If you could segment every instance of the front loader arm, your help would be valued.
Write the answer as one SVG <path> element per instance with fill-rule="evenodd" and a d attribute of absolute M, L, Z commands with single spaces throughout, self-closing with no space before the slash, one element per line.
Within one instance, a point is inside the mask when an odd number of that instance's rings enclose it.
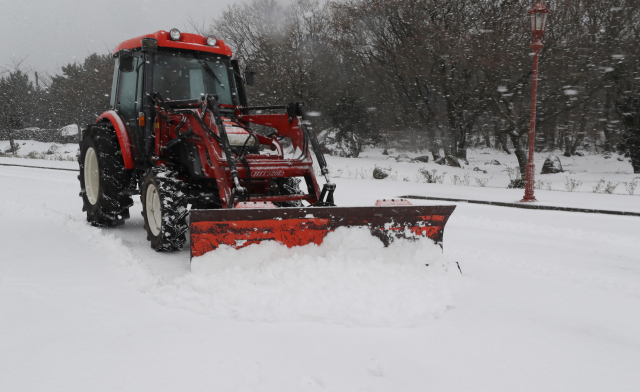
<path fill-rule="evenodd" d="M 307 126 L 306 111 L 302 102 L 296 103 L 290 103 L 286 108 L 288 114 L 266 114 L 252 115 L 238 114 L 238 119 L 245 122 L 258 124 L 271 127 L 276 129 L 278 135 L 290 138 L 294 148 L 302 150 L 303 155 L 307 156 L 309 148 L 308 143 L 310 142 L 317 158 L 317 162 L 326 181 L 321 192 L 318 205 L 334 205 L 333 194 L 337 186 L 330 181 L 328 167 L 316 135 L 314 130 Z M 275 109 L 279 107 L 271 107 Z"/>
<path fill-rule="evenodd" d="M 237 118 L 241 121 L 275 128 L 279 136 L 290 138 L 294 147 L 303 150 L 304 144 L 304 135 L 296 117 L 291 123 L 287 114 L 268 114 L 246 115 L 241 114 Z"/>

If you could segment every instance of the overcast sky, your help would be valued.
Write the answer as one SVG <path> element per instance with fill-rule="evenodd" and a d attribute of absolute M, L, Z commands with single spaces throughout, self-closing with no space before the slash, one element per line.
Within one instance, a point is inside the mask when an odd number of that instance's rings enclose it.
<path fill-rule="evenodd" d="M 0 68 L 12 64 L 12 59 L 25 59 L 23 67 L 38 71 L 52 73 L 57 72 L 61 66 L 77 60 L 81 61 L 89 54 L 95 52 L 102 54 L 110 52 L 116 45 L 126 39 L 161 30 L 168 30 L 175 27 L 183 31 L 188 31 L 188 21 L 190 17 L 201 25 L 204 21 L 206 26 L 234 1 L 229 0 L 59 0 L 0 0 Z"/>

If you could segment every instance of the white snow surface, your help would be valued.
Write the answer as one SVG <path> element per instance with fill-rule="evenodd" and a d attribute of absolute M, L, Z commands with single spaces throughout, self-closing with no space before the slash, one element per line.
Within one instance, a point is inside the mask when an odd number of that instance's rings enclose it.
<path fill-rule="evenodd" d="M 323 245 L 289 249 L 271 242 L 239 250 L 221 249 L 196 259 L 190 269 L 188 248 L 172 253 L 155 253 L 147 243 L 138 197 L 125 226 L 103 230 L 86 225 L 75 172 L 0 166 L 0 391 L 164 391 L 187 390 L 245 391 L 637 391 L 640 377 L 640 217 L 516 209 L 459 203 L 445 229 L 443 254 L 426 242 L 412 242 L 385 249 L 355 229 L 329 235 Z M 411 194 L 517 201 L 523 190 L 442 184 L 348 178 L 335 178 L 339 205 L 373 205 L 376 199 Z M 639 196 L 535 190 L 540 203 L 567 203 L 588 208 L 633 209 L 640 202 Z M 574 159 L 601 172 L 581 175 L 606 176 L 608 181 L 628 181 L 628 163 L 588 156 Z M 385 156 L 370 156 L 362 159 L 328 158 L 332 168 L 350 169 L 378 164 Z M 78 168 L 74 162 L 0 158 L 0 163 Z M 432 164 L 393 163 L 394 167 L 416 168 Z M 443 202 L 414 200 L 414 204 L 453 204 Z"/>
<path fill-rule="evenodd" d="M 65 144 L 57 143 L 41 142 L 30 140 L 14 140 L 20 147 L 17 153 L 18 157 L 8 159 L 26 159 L 30 160 L 32 165 L 39 166 L 34 163 L 41 160 L 62 161 L 72 161 L 75 163 L 76 157 L 79 151 L 79 147 L 78 143 L 69 143 Z M 0 140 L 0 151 L 6 151 L 10 146 L 10 142 L 7 140 Z M 12 160 L 6 162 L 9 163 L 17 163 Z M 30 159 L 30 157 L 34 157 L 39 159 Z M 73 127 L 71 125 L 65 128 Z"/>
<path fill-rule="evenodd" d="M 77 124 L 69 124 L 71 125 L 64 126 L 62 129 L 62 135 L 67 136 L 77 135 L 79 132 L 79 128 Z"/>
<path fill-rule="evenodd" d="M 311 321 L 366 326 L 408 326 L 423 323 L 435 317 L 440 317 L 453 302 L 454 295 L 461 287 L 462 279 L 456 264 L 444 259 L 441 248 L 428 239 L 417 241 L 396 241 L 387 248 L 365 228 L 340 228 L 328 235 L 320 246 L 313 244 L 292 248 L 273 242 L 252 245 L 239 250 L 225 247 L 192 260 L 190 274 L 175 280 L 173 285 L 161 287 L 156 296 L 161 302 L 214 315 L 253 321 Z"/>

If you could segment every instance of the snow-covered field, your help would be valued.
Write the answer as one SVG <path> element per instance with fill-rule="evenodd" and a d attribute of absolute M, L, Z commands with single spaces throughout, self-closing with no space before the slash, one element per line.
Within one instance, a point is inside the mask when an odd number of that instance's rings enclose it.
<path fill-rule="evenodd" d="M 460 203 L 446 227 L 443 254 L 426 242 L 385 249 L 354 229 L 334 234 L 322 246 L 290 250 L 275 244 L 235 251 L 222 250 L 195 260 L 191 272 L 188 249 L 172 253 L 155 253 L 147 244 L 138 198 L 125 227 L 101 230 L 85 224 L 75 172 L 0 166 L 0 391 L 159 391 L 190 390 L 243 391 L 637 391 L 640 377 L 640 218 L 632 217 L 517 209 Z M 523 191 L 503 189 L 509 181 L 503 166 L 515 166 L 515 157 L 498 152 L 473 151 L 468 168 L 454 169 L 433 164 L 398 163 L 375 151 L 365 151 L 363 159 L 328 158 L 337 182 L 336 201 L 342 205 L 372 205 L 377 199 L 409 194 L 418 195 L 516 201 Z M 622 184 L 611 194 L 594 194 L 591 189 L 601 177 L 613 182 L 632 182 L 630 163 L 617 161 L 615 153 L 609 160 L 596 156 L 561 158 L 567 173 L 537 177 L 552 183 L 552 189 L 562 190 L 566 175 L 585 182 L 573 192 L 536 190 L 540 203 L 640 212 L 640 197 L 627 195 Z M 353 173 L 377 166 L 390 166 L 411 181 L 362 179 Z M 482 175 L 470 170 L 477 166 L 494 176 L 487 187 L 452 185 L 450 175 Z M 0 163 L 76 168 L 75 162 L 0 157 Z M 421 167 L 448 172 L 443 184 L 422 184 L 413 178 Z M 496 158 L 502 165 L 482 164 Z M 419 201 L 415 204 L 451 204 Z"/>
<path fill-rule="evenodd" d="M 389 155 L 383 155 L 380 148 L 366 147 L 358 158 L 347 158 L 328 156 L 332 177 L 348 179 L 373 179 L 372 174 L 376 166 L 385 169 L 390 176 L 383 181 L 393 181 L 419 183 L 426 181 L 420 170 L 426 170 L 442 177 L 442 184 L 503 189 L 510 183 L 508 170 L 517 168 L 517 160 L 515 155 L 492 149 L 469 149 L 468 154 L 469 165 L 462 161 L 462 168 L 438 165 L 432 162 L 397 162 L 397 157 L 404 153 L 409 159 L 428 155 L 431 161 L 431 155 L 425 151 L 411 152 L 388 149 Z M 537 189 L 567 192 L 567 184 L 572 181 L 576 185 L 571 192 L 593 193 L 596 186 L 600 183 L 600 189 L 595 193 L 631 194 L 640 195 L 640 174 L 634 174 L 629 159 L 614 153 L 605 158 L 605 154 L 592 154 L 586 151 L 584 156 L 573 156 L 569 158 L 562 156 L 561 151 L 552 153 L 559 157 L 564 169 L 563 173 L 539 175 L 545 159 L 551 153 L 536 153 L 535 157 Z M 63 160 L 75 161 L 78 150 L 78 144 L 67 144 L 45 143 L 27 140 L 15 140 L 21 146 L 17 156 L 58 161 Z M 0 151 L 6 151 L 10 146 L 9 141 L 0 141 Z M 629 187 L 635 180 L 636 187 L 633 191 Z M 467 193 L 472 191 L 461 191 Z"/>
<path fill-rule="evenodd" d="M 38 159 L 62 161 L 75 161 L 80 146 L 76 143 L 69 143 L 65 144 L 57 143 L 48 143 L 31 140 L 15 140 L 15 143 L 20 147 L 16 156 L 29 159 Z M 0 141 L 0 152 L 8 151 L 11 148 L 9 140 Z"/>
<path fill-rule="evenodd" d="M 414 152 L 399 151 L 392 149 L 388 150 L 389 155 L 383 155 L 380 148 L 365 148 L 358 158 L 328 157 L 333 176 L 352 179 L 371 178 L 373 170 L 376 166 L 387 169 L 390 176 L 384 181 L 424 182 L 424 176 L 419 173 L 420 169 L 425 169 L 431 172 L 436 169 L 436 177 L 446 173 L 441 182 L 445 184 L 463 186 L 497 188 L 505 189 L 510 181 L 508 169 L 515 169 L 518 165 L 515 155 L 492 149 L 468 149 L 468 166 L 463 160 L 461 168 L 439 165 L 431 162 L 431 154 L 426 151 Z M 626 185 L 635 180 L 640 184 L 640 174 L 634 174 L 629 159 L 614 153 L 608 159 L 602 154 L 591 154 L 587 152 L 585 156 L 563 157 L 561 151 L 555 151 L 554 155 L 558 156 L 564 169 L 563 173 L 540 175 L 545 158 L 551 153 L 535 153 L 534 158 L 536 173 L 537 189 L 566 192 L 567 179 L 582 182 L 572 192 L 593 192 L 595 186 L 603 179 L 605 184 L 598 193 L 603 193 L 609 183 L 615 186 L 611 193 L 620 194 L 629 194 Z M 402 154 L 412 158 L 429 155 L 429 163 L 413 162 L 397 162 L 397 157 Z M 633 194 L 640 194 L 639 185 Z M 474 193 L 473 189 L 464 192 Z"/>

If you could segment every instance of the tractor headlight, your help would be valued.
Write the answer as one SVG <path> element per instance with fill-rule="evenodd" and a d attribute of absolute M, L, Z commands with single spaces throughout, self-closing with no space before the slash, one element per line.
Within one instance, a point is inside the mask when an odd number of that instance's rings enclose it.
<path fill-rule="evenodd" d="M 212 36 L 208 36 L 206 40 L 207 45 L 212 46 L 216 46 L 217 44 L 217 39 L 214 37 Z"/>
<path fill-rule="evenodd" d="M 169 33 L 171 40 L 177 41 L 181 38 L 181 34 L 179 30 L 175 28 L 172 28 Z"/>

